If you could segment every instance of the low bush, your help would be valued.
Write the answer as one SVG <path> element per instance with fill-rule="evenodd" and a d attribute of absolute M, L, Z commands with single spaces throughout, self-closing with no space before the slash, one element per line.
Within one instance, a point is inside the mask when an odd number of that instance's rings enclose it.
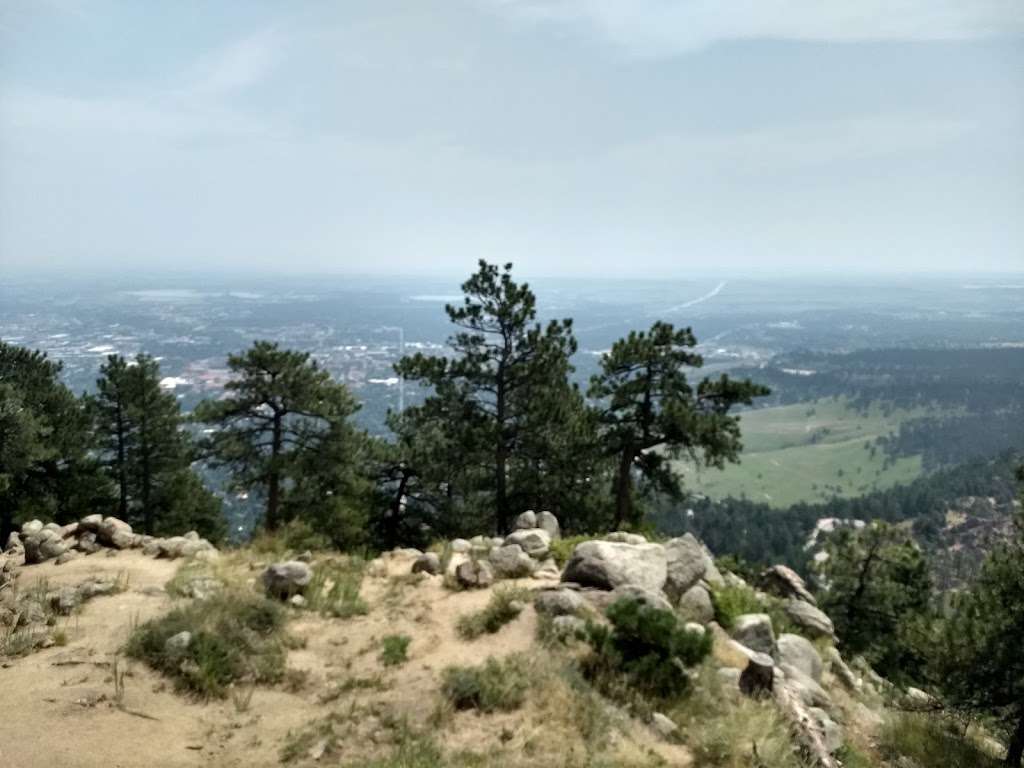
<path fill-rule="evenodd" d="M 632 599 L 621 599 L 609 606 L 606 612 L 610 626 L 587 623 L 586 639 L 593 650 L 582 662 L 585 675 L 608 695 L 620 697 L 629 690 L 652 700 L 667 700 L 675 698 L 685 692 L 688 682 L 687 668 L 697 664 L 711 651 L 711 634 L 688 631 L 672 611 L 657 609 Z"/>
<path fill-rule="evenodd" d="M 488 603 L 482 610 L 461 616 L 456 625 L 456 631 L 461 638 L 468 640 L 474 639 L 485 633 L 495 634 L 506 624 L 518 617 L 524 605 L 532 600 L 532 593 L 526 588 L 502 587 L 495 590 Z"/>
<path fill-rule="evenodd" d="M 737 618 L 742 615 L 752 613 L 760 613 L 765 611 L 765 607 L 751 588 L 744 586 L 725 586 L 712 591 L 712 602 L 714 607 L 716 622 L 726 630 L 732 629 Z"/>
<path fill-rule="evenodd" d="M 551 540 L 549 551 L 551 555 L 554 559 L 560 568 L 569 560 L 575 547 L 582 542 L 592 540 L 599 537 L 595 535 L 585 534 L 582 534 L 573 536 Z"/>
<path fill-rule="evenodd" d="M 472 667 L 449 667 L 444 671 L 441 691 L 445 700 L 458 710 L 475 709 L 485 713 L 514 710 L 521 706 L 530 687 L 531 662 L 525 654 L 514 654 L 502 659 L 488 658 L 483 665 Z"/>
<path fill-rule="evenodd" d="M 254 552 L 261 554 L 271 554 L 282 558 L 289 553 L 298 553 L 306 551 L 328 550 L 332 547 L 330 539 L 324 535 L 315 531 L 309 523 L 301 520 L 292 520 L 274 532 L 263 530 L 258 531 L 252 538 L 250 546 Z"/>
<path fill-rule="evenodd" d="M 994 768 L 1002 763 L 988 755 L 966 735 L 960 724 L 942 715 L 931 713 L 902 713 L 893 716 L 885 724 L 879 734 L 878 747 L 883 757 L 894 762 L 903 758 L 909 758 L 922 768 Z"/>
<path fill-rule="evenodd" d="M 412 638 L 407 635 L 402 634 L 385 636 L 382 640 L 382 647 L 379 656 L 381 663 L 385 666 L 395 666 L 400 665 L 406 662 L 408 658 L 408 648 L 411 642 Z"/>
<path fill-rule="evenodd" d="M 151 620 L 137 627 L 129 638 L 126 651 L 129 656 L 138 659 L 173 679 L 178 688 L 205 698 L 225 696 L 230 684 L 246 679 L 256 683 L 278 683 L 285 674 L 286 642 L 284 631 L 285 614 L 281 606 L 265 598 L 245 593 L 223 593 L 182 606 L 159 618 Z M 168 639 L 183 632 L 190 632 L 190 642 L 183 648 L 167 648 Z"/>

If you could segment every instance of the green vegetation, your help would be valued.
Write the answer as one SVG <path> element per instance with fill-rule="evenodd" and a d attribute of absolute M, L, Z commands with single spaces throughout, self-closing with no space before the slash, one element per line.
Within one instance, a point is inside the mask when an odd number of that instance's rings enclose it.
<path fill-rule="evenodd" d="M 443 698 L 457 710 L 474 709 L 485 713 L 514 710 L 521 706 L 531 685 L 531 670 L 534 666 L 527 655 L 513 654 L 502 659 L 488 658 L 482 665 L 474 667 L 449 667 L 444 671 L 441 690 Z"/>
<path fill-rule="evenodd" d="M 460 617 L 455 628 L 462 639 L 472 640 L 486 633 L 495 634 L 506 624 L 518 617 L 525 605 L 532 601 L 532 593 L 527 588 L 501 587 L 494 591 L 487 605 L 480 611 Z"/>
<path fill-rule="evenodd" d="M 908 758 L 922 768 L 995 768 L 1000 762 L 984 752 L 966 736 L 962 724 L 933 714 L 902 713 L 893 715 L 881 729 L 878 748 L 884 758 L 896 761 L 902 758 Z"/>
<path fill-rule="evenodd" d="M 764 607 L 757 597 L 753 589 L 746 586 L 725 586 L 712 591 L 712 600 L 715 611 L 715 619 L 724 629 L 729 630 L 734 626 L 736 618 L 743 614 L 764 612 Z"/>
<path fill-rule="evenodd" d="M 283 679 L 285 673 L 286 641 L 284 634 L 285 613 L 281 606 L 267 599 L 244 593 L 224 593 L 176 608 L 166 615 L 146 622 L 133 631 L 126 648 L 126 653 L 173 679 L 177 688 L 204 698 L 224 698 L 231 684 L 238 682 L 275 683 Z M 187 638 L 180 633 L 190 633 Z"/>
<path fill-rule="evenodd" d="M 381 642 L 381 650 L 379 656 L 381 663 L 385 666 L 397 666 L 405 663 L 408 659 L 408 648 L 413 639 L 407 635 L 401 634 L 385 636 Z"/>
<path fill-rule="evenodd" d="M 708 655 L 711 648 L 711 634 L 692 632 L 686 629 L 672 611 L 655 609 L 633 599 L 620 599 L 607 608 L 606 613 L 611 626 L 588 623 L 586 639 L 592 651 L 582 662 L 585 675 L 603 692 L 614 698 L 632 698 L 633 692 L 642 695 L 649 702 L 672 700 L 682 695 L 688 687 L 687 667 L 692 667 Z"/>
<path fill-rule="evenodd" d="M 370 608 L 359 594 L 367 562 L 361 557 L 353 555 L 332 558 L 318 563 L 314 571 L 312 579 L 305 592 L 308 608 L 324 615 L 343 619 L 366 614 Z"/>
<path fill-rule="evenodd" d="M 725 468 L 695 471 L 693 463 L 683 461 L 679 470 L 690 475 L 692 488 L 715 499 L 746 497 L 779 509 L 803 502 L 825 501 L 835 496 L 847 498 L 909 482 L 921 475 L 923 470 L 920 455 L 891 457 L 875 441 L 895 434 L 903 422 L 916 417 L 919 411 L 884 409 L 877 405 L 859 410 L 842 398 L 814 401 L 810 414 L 806 403 L 747 411 L 739 417 L 744 447 L 739 463 Z"/>

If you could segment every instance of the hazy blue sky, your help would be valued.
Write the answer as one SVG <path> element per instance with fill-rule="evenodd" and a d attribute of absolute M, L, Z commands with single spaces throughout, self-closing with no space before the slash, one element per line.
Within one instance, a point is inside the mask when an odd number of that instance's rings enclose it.
<path fill-rule="evenodd" d="M 0 0 L 0 264 L 9 269 L 38 265 L 85 269 L 107 267 L 466 272 L 476 257 L 515 261 L 531 274 L 684 274 L 688 271 L 1024 269 L 1024 1 L 1014 0 L 376 0 L 336 2 L 230 0 Z"/>

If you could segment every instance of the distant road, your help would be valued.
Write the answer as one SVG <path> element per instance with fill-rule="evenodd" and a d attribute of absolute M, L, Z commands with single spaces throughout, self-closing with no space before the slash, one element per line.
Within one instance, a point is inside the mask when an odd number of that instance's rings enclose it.
<path fill-rule="evenodd" d="M 691 300 L 679 305 L 663 310 L 661 314 L 673 313 L 688 308 L 706 301 L 718 295 L 727 285 L 727 281 L 722 281 L 711 291 L 697 298 Z"/>

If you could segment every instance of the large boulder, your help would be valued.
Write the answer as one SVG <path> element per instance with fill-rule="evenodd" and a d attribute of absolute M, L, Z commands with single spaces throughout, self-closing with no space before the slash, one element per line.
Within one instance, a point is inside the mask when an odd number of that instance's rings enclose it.
<path fill-rule="evenodd" d="M 658 544 L 644 543 L 637 544 L 592 540 L 577 545 L 563 572 L 562 580 L 606 590 L 629 584 L 657 592 L 662 590 L 666 580 L 666 556 L 664 547 Z"/>
<path fill-rule="evenodd" d="M 707 569 L 708 558 L 699 541 L 692 534 L 688 533 L 681 537 L 670 540 L 665 545 L 667 565 L 667 576 L 665 591 L 671 599 L 677 600 L 688 590 L 703 578 Z"/>
<path fill-rule="evenodd" d="M 633 584 L 627 584 L 615 588 L 611 594 L 611 602 L 623 599 L 633 600 L 647 607 L 672 612 L 672 605 L 661 591 L 655 592 Z"/>
<path fill-rule="evenodd" d="M 541 529 L 547 532 L 552 540 L 560 538 L 561 534 L 560 524 L 554 514 L 549 511 L 542 511 L 536 515 L 536 527 Z"/>
<path fill-rule="evenodd" d="M 18 554 L 22 553 L 24 548 L 21 536 L 18 532 L 12 531 L 9 536 L 4 549 L 5 552 Z"/>
<path fill-rule="evenodd" d="M 522 550 L 532 557 L 538 559 L 544 559 L 549 552 L 551 537 L 546 530 L 538 528 L 524 529 L 515 531 L 505 538 L 505 543 L 518 545 Z"/>
<path fill-rule="evenodd" d="M 75 545 L 76 549 L 86 554 L 91 554 L 99 551 L 102 547 L 98 542 L 96 533 L 89 531 L 85 531 L 79 536 Z"/>
<path fill-rule="evenodd" d="M 441 564 L 439 556 L 433 552 L 426 552 L 417 557 L 412 566 L 411 573 L 426 573 L 432 575 L 440 574 L 441 570 Z"/>
<path fill-rule="evenodd" d="M 97 531 L 98 540 L 103 544 L 118 549 L 126 549 L 132 547 L 136 542 L 136 538 L 133 533 L 131 525 L 117 518 L 108 516 L 104 518 Z"/>
<path fill-rule="evenodd" d="M 534 602 L 534 607 L 537 612 L 552 616 L 575 615 L 584 609 L 585 601 L 577 591 L 569 589 L 546 589 L 537 593 Z"/>
<path fill-rule="evenodd" d="M 685 619 L 701 624 L 706 624 L 712 621 L 715 616 L 714 606 L 709 591 L 701 584 L 696 584 L 686 591 L 679 599 L 677 603 L 677 612 Z"/>
<path fill-rule="evenodd" d="M 536 561 L 524 552 L 522 548 L 516 544 L 508 544 L 492 549 L 489 558 L 495 576 L 500 579 L 511 579 L 528 577 L 532 575 L 536 566 Z"/>
<path fill-rule="evenodd" d="M 846 687 L 852 691 L 857 691 L 861 690 L 863 683 L 862 679 L 849 667 L 843 659 L 839 651 L 834 646 L 829 646 L 826 651 L 826 659 L 833 675 Z"/>
<path fill-rule="evenodd" d="M 69 546 L 60 536 L 58 532 L 49 528 L 43 528 L 26 536 L 23 541 L 25 564 L 35 564 L 44 562 L 61 556 L 68 550 Z"/>
<path fill-rule="evenodd" d="M 787 665 L 797 669 L 818 683 L 822 681 L 823 667 L 823 662 L 815 646 L 807 639 L 799 635 L 784 633 L 779 636 L 776 642 L 776 650 L 775 657 L 780 666 Z"/>
<path fill-rule="evenodd" d="M 289 598 L 293 595 L 303 593 L 313 577 L 312 570 L 308 564 L 295 560 L 272 564 L 265 569 L 261 577 L 264 588 L 268 596 L 284 599 Z"/>
<path fill-rule="evenodd" d="M 100 514 L 93 514 L 83 517 L 79 522 L 79 527 L 81 531 L 86 531 L 94 533 L 98 532 L 103 522 L 103 516 Z"/>
<path fill-rule="evenodd" d="M 784 684 L 806 707 L 830 707 L 832 703 L 829 695 L 819 683 L 799 669 L 788 664 L 780 664 L 779 669 L 784 677 Z"/>
<path fill-rule="evenodd" d="M 834 627 L 830 618 L 822 611 L 810 603 L 797 599 L 790 599 L 785 602 L 784 610 L 788 618 L 806 633 L 814 637 L 834 637 Z"/>
<path fill-rule="evenodd" d="M 20 532 L 23 538 L 30 535 L 37 533 L 43 530 L 44 526 L 42 522 L 37 519 L 33 519 L 22 524 Z"/>
<path fill-rule="evenodd" d="M 816 605 L 816 600 L 807 588 L 803 579 L 792 569 L 784 565 L 774 565 L 765 570 L 760 577 L 761 585 L 764 590 L 779 597 L 790 598 Z"/>
<path fill-rule="evenodd" d="M 732 637 L 741 644 L 757 652 L 772 655 L 775 651 L 775 638 L 771 618 L 766 613 L 740 615 L 735 620 L 731 633 Z"/>
<path fill-rule="evenodd" d="M 460 587 L 467 589 L 484 588 L 491 586 L 494 581 L 494 572 L 489 562 L 484 560 L 474 560 L 470 559 L 457 566 L 455 573 L 455 578 Z"/>
<path fill-rule="evenodd" d="M 537 528 L 537 514 L 532 510 L 528 510 L 518 515 L 513 525 L 514 530 L 522 530 Z"/>

